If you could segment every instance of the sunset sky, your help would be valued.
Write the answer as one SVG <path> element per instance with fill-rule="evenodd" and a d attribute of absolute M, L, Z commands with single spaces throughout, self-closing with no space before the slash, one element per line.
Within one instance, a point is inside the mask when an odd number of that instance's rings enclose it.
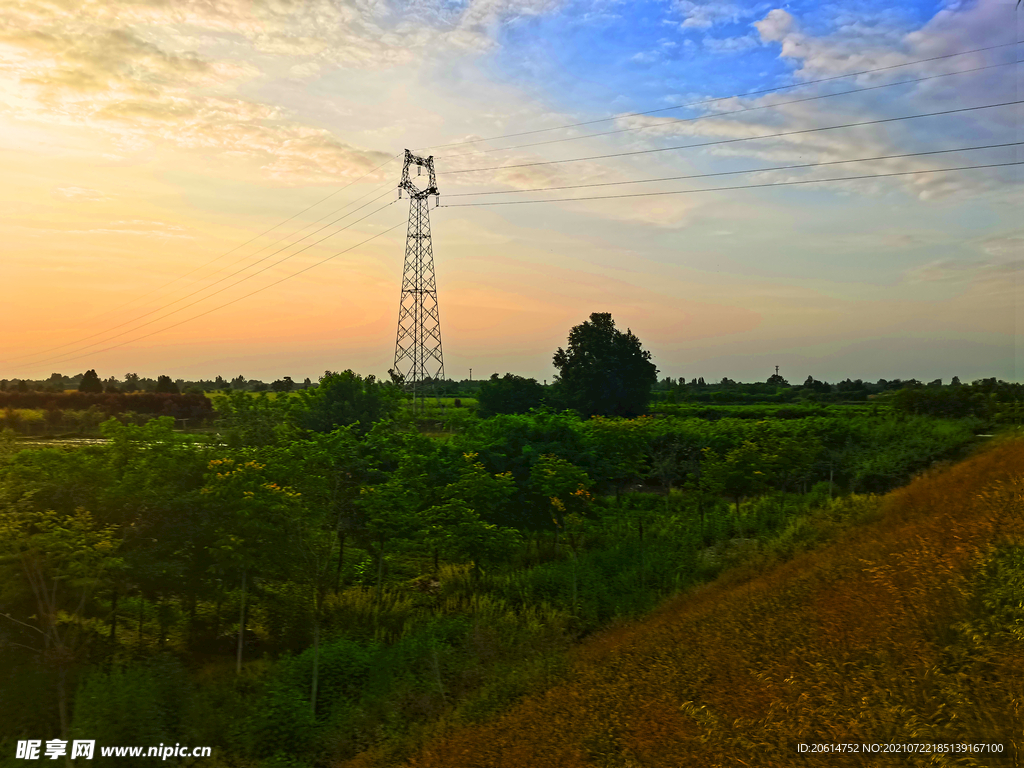
<path fill-rule="evenodd" d="M 442 207 L 431 211 L 446 371 L 454 379 L 509 372 L 551 380 L 553 352 L 591 312 L 605 312 L 638 335 L 664 376 L 765 380 L 777 364 L 789 379 L 1024 377 L 1024 308 L 1019 280 L 1024 260 L 1024 172 L 1021 165 L 828 183 L 601 200 L 461 207 L 457 204 L 713 188 L 1024 161 L 1021 145 L 818 167 L 545 192 L 522 190 L 746 170 L 1024 142 L 1024 106 L 1018 104 L 834 130 L 796 131 L 1022 100 L 1024 11 L 1011 0 L 894 3 L 878 0 L 778 3 L 664 0 L 0 0 L 0 378 L 46 378 L 51 372 L 208 378 L 315 378 L 326 369 L 383 375 L 393 361 L 408 200 L 396 196 L 403 148 L 435 157 Z M 707 146 L 544 165 L 527 164 L 688 145 Z M 789 136 L 710 144 L 781 132 Z"/>

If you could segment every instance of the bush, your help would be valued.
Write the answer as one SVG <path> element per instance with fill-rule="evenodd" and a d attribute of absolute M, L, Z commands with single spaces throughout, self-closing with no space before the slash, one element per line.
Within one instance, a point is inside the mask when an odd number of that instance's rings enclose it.
<path fill-rule="evenodd" d="M 75 699 L 71 738 L 95 740 L 98 745 L 156 745 L 160 743 L 189 742 L 184 727 L 185 708 L 189 699 L 190 687 L 185 671 L 179 662 L 167 657 L 159 657 L 142 666 L 131 666 L 107 672 L 95 670 L 84 677 Z M 98 751 L 94 758 L 98 765 L 144 765 L 146 758 L 101 758 Z"/>
<path fill-rule="evenodd" d="M 507 373 L 500 379 L 496 373 L 480 386 L 478 397 L 480 415 L 486 417 L 498 414 L 508 414 L 525 413 L 531 409 L 541 407 L 544 397 L 543 387 L 534 379 Z"/>

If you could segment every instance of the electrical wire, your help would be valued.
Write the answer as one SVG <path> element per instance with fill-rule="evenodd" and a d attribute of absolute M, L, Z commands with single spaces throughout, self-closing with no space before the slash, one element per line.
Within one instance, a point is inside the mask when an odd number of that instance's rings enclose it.
<path fill-rule="evenodd" d="M 365 174 L 331 193 L 309 206 L 248 240 L 165 284 L 145 294 L 133 298 L 127 302 L 106 311 L 92 318 L 93 321 L 124 308 L 137 301 L 163 291 L 168 287 L 190 275 L 209 266 L 245 246 L 312 209 L 379 170 L 402 155 L 395 155 Z M 304 227 L 296 231 L 301 231 Z M 287 235 L 283 240 L 291 235 Z"/>
<path fill-rule="evenodd" d="M 488 206 L 556 202 L 585 201 L 700 193 L 807 184 L 849 181 L 930 173 L 952 172 L 976 169 L 1023 165 L 1024 161 L 977 165 L 950 168 L 932 169 L 820 179 L 809 179 L 780 182 L 712 188 L 612 195 L 546 199 L 542 200 L 519 200 L 473 203 L 461 203 L 439 206 L 443 208 Z"/>
<path fill-rule="evenodd" d="M 53 347 L 14 357 L 8 360 L 19 360 L 47 354 L 63 348 L 76 345 L 82 342 L 105 334 L 167 308 L 177 303 L 206 290 L 266 260 L 330 226 L 383 197 L 388 193 L 385 193 L 345 215 L 338 218 L 323 227 L 313 231 L 257 261 L 219 280 L 182 297 L 158 307 L 153 310 L 96 333 Z M 202 279 L 207 280 L 223 271 L 235 266 L 240 263 L 285 240 L 303 230 L 318 223 L 324 219 L 350 207 L 361 200 L 386 186 L 390 187 L 394 182 L 388 181 L 347 204 L 328 213 L 315 221 L 305 225 L 274 242 L 216 271 Z M 305 248 L 293 254 L 301 253 Z M 198 278 L 190 283 L 198 282 Z M 152 295 L 155 291 L 145 295 Z M 216 258 L 222 258 L 224 254 Z M 132 303 L 134 299 L 127 304 Z"/>
<path fill-rule="evenodd" d="M 422 147 L 416 151 L 449 147 L 496 140 L 584 126 L 630 117 L 648 115 L 673 110 L 700 106 L 726 100 L 765 94 L 793 88 L 801 87 L 903 67 L 1019 45 L 1021 41 L 1016 41 L 973 49 L 891 65 L 769 88 L 755 90 L 729 96 L 709 99 L 651 110 L 620 114 L 597 119 L 541 129 L 505 134 L 486 138 L 474 139 Z"/>
<path fill-rule="evenodd" d="M 750 169 L 643 179 L 627 181 L 599 182 L 584 184 L 509 190 L 498 190 L 478 192 L 457 193 L 446 195 L 447 198 L 458 197 L 505 194 L 516 194 L 537 192 L 649 183 L 755 173 L 816 167 L 843 164 L 906 158 L 942 154 L 1019 146 L 1024 142 L 1009 142 L 1004 143 L 908 153 L 843 160 L 828 161 Z"/>
<path fill-rule="evenodd" d="M 308 245 L 300 251 L 289 255 L 229 285 L 223 287 L 186 305 L 120 333 L 86 346 L 80 349 L 89 349 L 138 330 L 185 310 L 220 293 L 235 287 L 260 274 L 279 265 L 301 252 L 357 224 L 391 205 L 397 201 L 392 201 L 369 213 L 365 216 L 326 236 L 320 240 Z M 22 365 L 16 367 L 25 367 L 29 365 L 38 365 L 51 362 L 65 362 L 66 353 Z M 152 314 L 167 308 L 161 307 L 147 314 Z M 105 335 L 116 327 L 101 333 Z"/>
<path fill-rule="evenodd" d="M 720 140 L 684 145 L 680 145 L 559 160 L 542 161 L 481 168 L 471 168 L 440 171 L 437 175 L 448 175 L 541 166 L 648 154 L 763 139 L 774 138 L 862 126 L 875 125 L 914 119 L 954 114 L 1001 107 L 1024 103 L 1024 99 L 998 103 L 967 107 L 913 115 L 856 122 L 838 125 L 796 130 L 763 135 Z"/>
<path fill-rule="evenodd" d="M 1014 65 L 1017 61 L 983 66 L 955 72 L 933 75 L 902 81 L 795 99 L 774 104 L 762 105 L 686 118 L 673 119 L 651 125 L 625 128 L 578 136 L 561 138 L 497 148 L 486 149 L 469 152 L 443 156 L 439 158 L 445 160 L 458 157 L 474 156 L 478 155 L 588 139 L 624 133 L 633 132 L 726 116 L 768 109 L 772 109 L 789 105 L 882 89 L 985 70 Z"/>
<path fill-rule="evenodd" d="M 167 331 L 210 314 L 293 278 L 327 262 L 334 258 L 349 252 L 381 236 L 390 232 L 406 223 L 404 219 L 396 224 L 346 249 L 339 251 L 316 263 L 242 296 L 207 310 L 197 315 L 185 319 L 171 325 L 132 339 L 127 340 L 103 349 L 81 354 L 74 357 L 66 357 L 58 362 L 67 362 L 91 355 L 103 353 Z"/>

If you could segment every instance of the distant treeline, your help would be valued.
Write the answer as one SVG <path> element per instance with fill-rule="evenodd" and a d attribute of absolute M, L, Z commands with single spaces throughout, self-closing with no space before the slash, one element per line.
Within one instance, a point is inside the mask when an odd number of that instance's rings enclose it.
<path fill-rule="evenodd" d="M 108 416 L 132 412 L 140 414 L 151 414 L 169 416 L 176 418 L 200 418 L 213 416 L 213 403 L 203 394 L 136 393 L 34 392 L 0 392 L 0 409 L 86 410 L 95 407 Z"/>

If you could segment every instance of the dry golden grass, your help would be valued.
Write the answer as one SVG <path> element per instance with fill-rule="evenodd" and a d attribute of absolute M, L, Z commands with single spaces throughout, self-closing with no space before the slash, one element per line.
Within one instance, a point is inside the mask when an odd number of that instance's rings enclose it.
<path fill-rule="evenodd" d="M 977 571 L 996 548 L 1024 544 L 1024 440 L 1006 440 L 957 465 L 918 478 L 908 486 L 879 499 L 880 520 L 845 532 L 837 542 L 782 564 L 750 566 L 672 600 L 647 619 L 600 633 L 575 650 L 570 673 L 561 684 L 525 699 L 502 717 L 482 724 L 452 729 L 406 764 L 418 768 L 531 768 L 842 765 L 1021 765 L 1024 758 L 1024 646 L 1009 632 L 972 633 L 963 628 L 984 613 L 975 585 Z M 901 742 L 1006 741 L 1013 753 L 1003 761 L 935 755 L 884 760 L 863 755 L 802 756 L 795 751 L 796 742 Z M 365 754 L 348 766 L 388 766 L 387 757 Z"/>

